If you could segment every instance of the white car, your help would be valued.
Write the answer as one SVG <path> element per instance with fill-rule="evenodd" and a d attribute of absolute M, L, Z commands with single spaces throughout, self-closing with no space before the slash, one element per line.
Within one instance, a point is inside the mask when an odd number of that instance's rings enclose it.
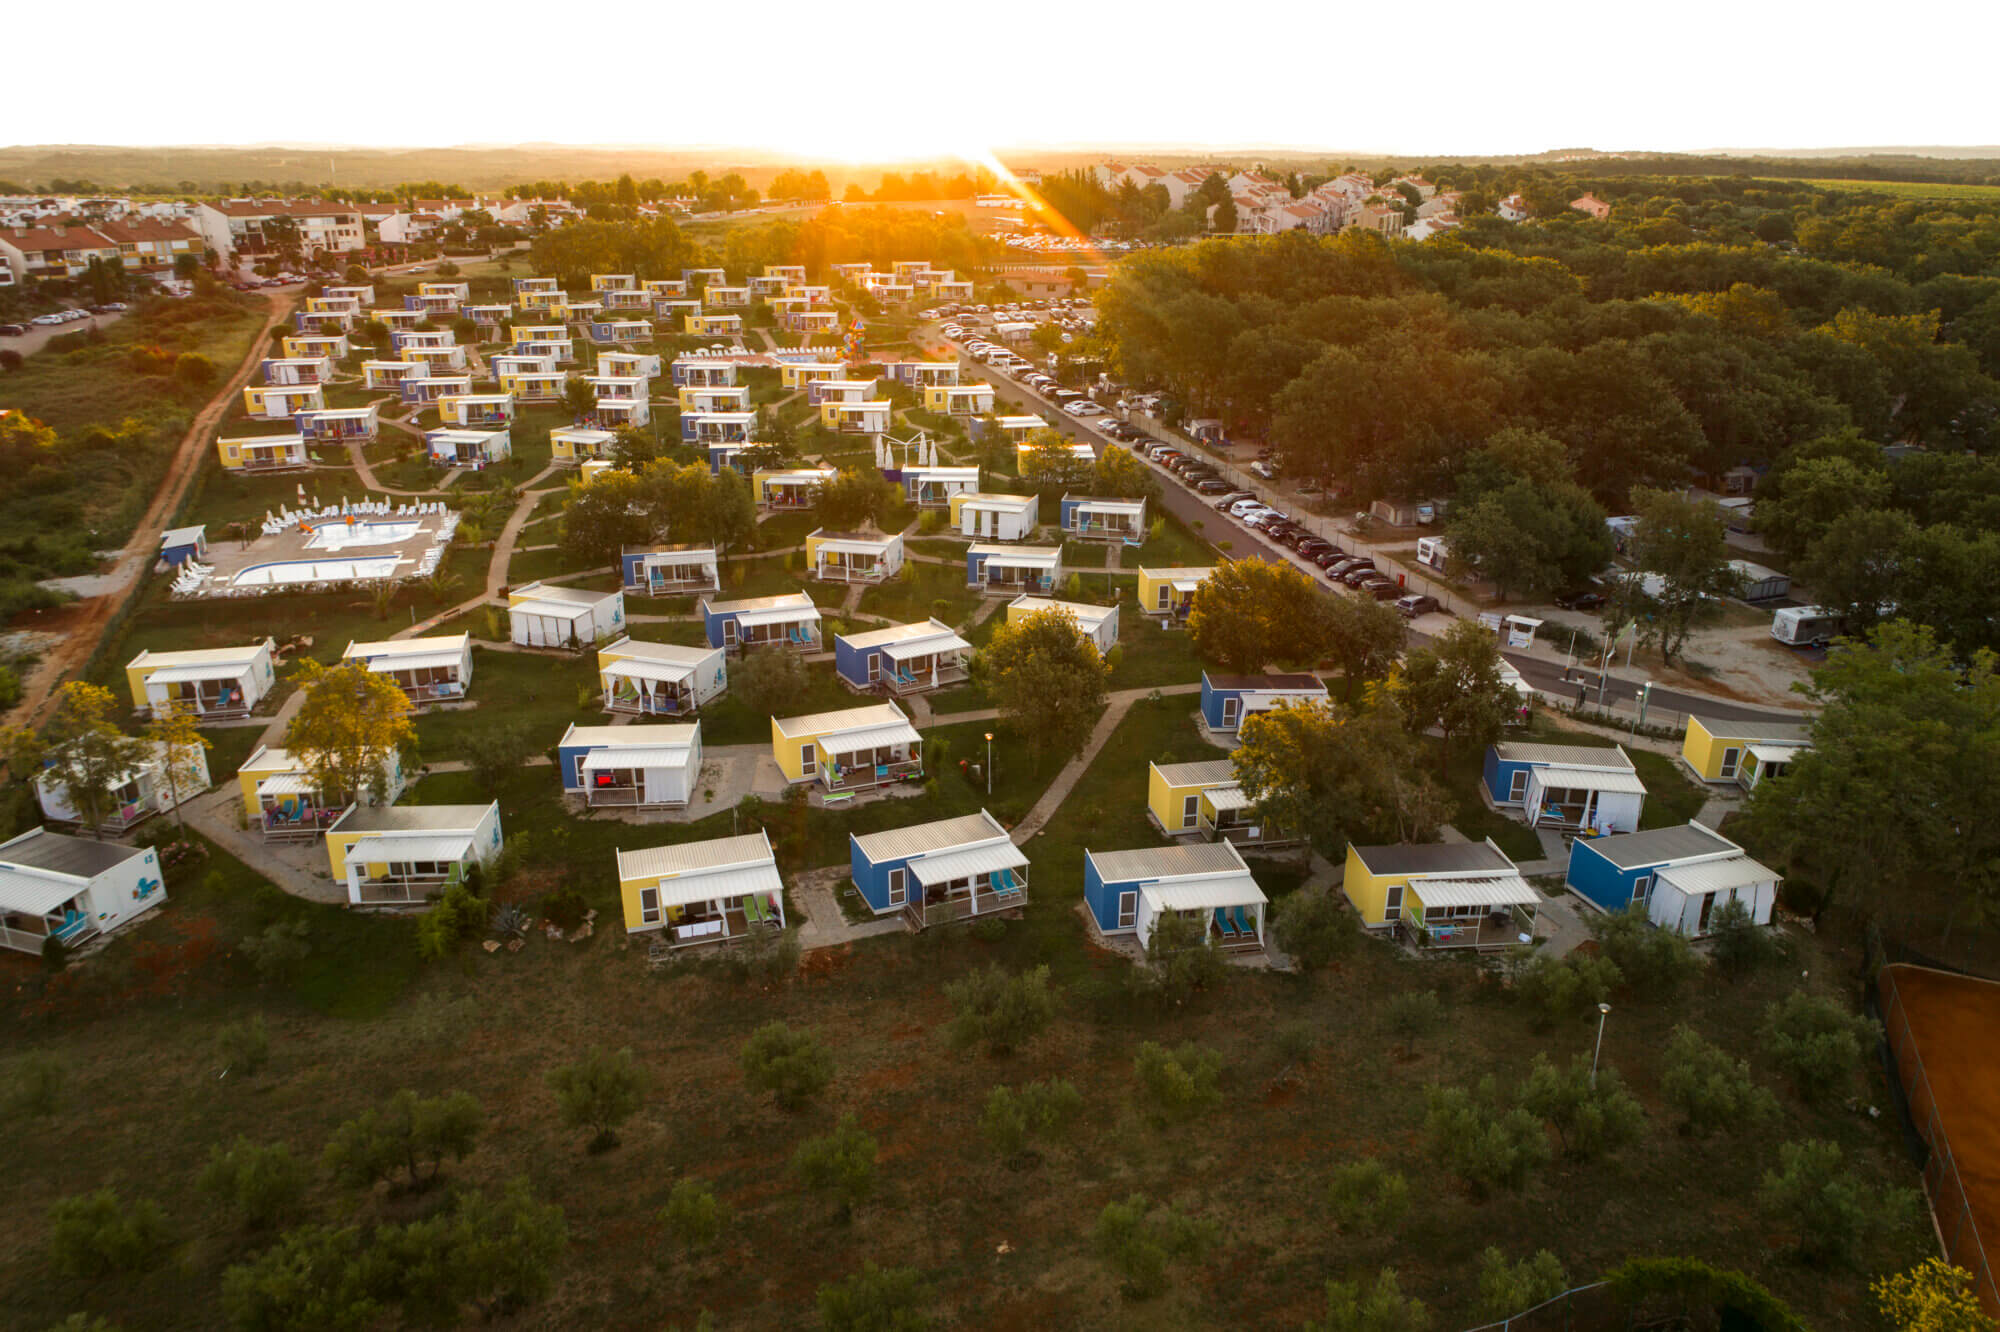
<path fill-rule="evenodd" d="M 1097 404 L 1088 400 L 1081 400 L 1067 403 L 1062 410 L 1076 417 L 1090 417 L 1104 414 L 1104 409 Z"/>
<path fill-rule="evenodd" d="M 1268 511 L 1268 507 L 1260 501 L 1253 499 L 1245 499 L 1231 505 L 1228 511 L 1231 515 L 1240 519 L 1245 518 L 1258 511 Z"/>
<path fill-rule="evenodd" d="M 30 322 L 34 325 L 45 326 L 55 325 L 64 322 L 61 316 L 54 314 L 43 314 L 32 318 Z"/>

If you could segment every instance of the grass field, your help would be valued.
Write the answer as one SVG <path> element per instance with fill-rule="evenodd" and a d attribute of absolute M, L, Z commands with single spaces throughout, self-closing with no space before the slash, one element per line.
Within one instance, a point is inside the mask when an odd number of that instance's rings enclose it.
<path fill-rule="evenodd" d="M 1809 186 L 1832 190 L 1873 192 L 1899 198 L 1984 201 L 2000 199 L 2000 185 L 1965 183 L 1942 183 L 1808 178 L 1802 182 Z"/>

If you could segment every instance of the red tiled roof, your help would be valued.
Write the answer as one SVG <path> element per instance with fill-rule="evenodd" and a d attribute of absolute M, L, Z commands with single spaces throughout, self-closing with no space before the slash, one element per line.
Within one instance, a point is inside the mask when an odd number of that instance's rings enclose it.
<path fill-rule="evenodd" d="M 228 216 L 248 218 L 257 218 L 285 215 L 297 217 L 318 217 L 346 213 L 358 213 L 358 209 L 352 205 L 300 200 L 221 200 L 209 205 Z"/>
<path fill-rule="evenodd" d="M 52 228 L 19 228 L 0 230 L 0 238 L 16 249 L 27 252 L 116 249 L 116 244 L 90 228 L 81 226 L 65 226 Z"/>
<path fill-rule="evenodd" d="M 131 221 L 108 221 L 97 224 L 93 230 L 107 239 L 120 244 L 134 244 L 159 241 L 196 240 L 196 232 L 181 222 L 147 219 Z"/>

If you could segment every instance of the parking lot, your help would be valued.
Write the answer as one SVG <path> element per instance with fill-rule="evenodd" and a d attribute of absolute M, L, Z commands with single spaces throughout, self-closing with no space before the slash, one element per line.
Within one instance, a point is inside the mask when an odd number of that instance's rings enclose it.
<path fill-rule="evenodd" d="M 103 327 L 123 317 L 125 309 L 107 309 L 100 313 L 85 312 L 85 317 L 57 324 L 38 324 L 24 320 L 19 322 L 24 331 L 19 334 L 0 334 L 0 347 L 16 351 L 27 357 L 39 351 L 52 339 L 65 334 L 83 332 L 95 327 Z"/>

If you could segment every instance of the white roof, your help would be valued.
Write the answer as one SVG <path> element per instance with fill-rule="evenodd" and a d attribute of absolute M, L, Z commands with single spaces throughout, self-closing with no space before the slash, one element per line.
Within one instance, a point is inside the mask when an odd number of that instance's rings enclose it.
<path fill-rule="evenodd" d="M 540 599 L 516 602 L 509 607 L 509 612 L 538 615 L 561 619 L 574 620 L 590 614 L 592 606 L 572 603 L 561 603 Z"/>
<path fill-rule="evenodd" d="M 1749 747 L 1749 752 L 1763 762 L 1787 762 L 1794 758 L 1803 750 L 1810 748 L 1809 742 L 1801 741 L 1796 743 L 1768 742 L 1753 743 Z"/>
<path fill-rule="evenodd" d="M 816 611 L 816 606 L 805 592 L 791 592 L 760 597 L 725 601 L 707 601 L 703 603 L 706 610 L 719 614 L 735 614 L 779 608 L 792 608 Z"/>
<path fill-rule="evenodd" d="M 962 494 L 958 497 L 962 506 L 976 511 L 995 510 L 1014 511 L 1024 509 L 1037 503 L 1037 495 L 1017 495 L 974 492 Z"/>
<path fill-rule="evenodd" d="M 164 548 L 197 543 L 205 536 L 205 524 L 165 530 L 161 543 Z M 296 440 L 301 436 L 287 436 L 280 438 Z"/>
<path fill-rule="evenodd" d="M 906 653 L 970 647 L 948 627 L 932 619 L 921 623 L 893 625 L 857 634 L 843 636 L 843 642 L 854 648 L 889 648 L 892 655 L 899 655 L 893 650 L 899 647 Z"/>
<path fill-rule="evenodd" d="M 691 871 L 680 875 L 661 879 L 656 886 L 662 906 L 683 906 L 688 904 L 733 898 L 757 893 L 778 894 L 783 892 L 782 878 L 774 864 L 768 862 L 729 868 Z"/>
<path fill-rule="evenodd" d="M 626 658 L 679 666 L 694 667 L 719 651 L 714 648 L 637 640 L 628 637 L 620 640 L 601 650 L 601 655 L 616 655 L 620 660 L 606 663 L 606 670 L 615 665 L 629 664 Z"/>
<path fill-rule="evenodd" d="M 254 787 L 258 795 L 289 795 L 310 794 L 318 792 L 318 783 L 305 772 L 282 772 L 258 781 Z"/>
<path fill-rule="evenodd" d="M 1074 501 L 1078 508 L 1086 511 L 1137 515 L 1143 512 L 1145 505 L 1144 500 L 1133 500 L 1102 498 L 1085 498 Z"/>
<path fill-rule="evenodd" d="M 767 834 L 760 831 L 756 833 L 640 849 L 632 852 L 616 852 L 620 880 L 654 877 L 675 877 L 691 873 L 741 868 L 774 862 Z"/>
<path fill-rule="evenodd" d="M 736 618 L 739 625 L 752 626 L 775 623 L 783 623 L 806 619 L 817 621 L 819 617 L 818 608 L 808 600 L 805 605 L 790 605 L 737 612 Z"/>
<path fill-rule="evenodd" d="M 1117 607 L 1079 603 L 1022 595 L 1009 603 L 1009 610 L 1020 608 L 1027 612 L 1060 611 L 1070 613 L 1084 631 L 1093 630 L 1107 619 L 1116 617 Z"/>
<path fill-rule="evenodd" d="M 1540 897 L 1519 874 L 1502 874 L 1489 877 L 1466 878 L 1411 876 L 1410 889 L 1428 908 L 1534 905 L 1539 903 Z"/>
<path fill-rule="evenodd" d="M 700 723 L 652 723 L 633 725 L 570 725 L 557 744 L 562 747 L 593 746 L 634 748 L 643 747 L 684 747 L 696 742 Z"/>
<path fill-rule="evenodd" d="M 1578 767 L 1551 764 L 1532 769 L 1534 780 L 1545 790 L 1556 788 L 1590 790 L 1617 793 L 1646 794 L 1646 787 L 1635 771 Z"/>
<path fill-rule="evenodd" d="M 876 537 L 867 537 L 856 534 L 836 535 L 817 535 L 817 549 L 827 549 L 841 552 L 876 553 L 889 549 L 900 541 L 900 534 L 889 534 Z"/>
<path fill-rule="evenodd" d="M 694 753 L 691 745 L 635 745 L 627 747 L 599 747 L 586 754 L 582 766 L 585 771 L 593 771 L 686 766 Z"/>
<path fill-rule="evenodd" d="M 950 851 L 1006 836 L 1005 829 L 984 809 L 976 813 L 864 835 L 850 835 L 854 845 L 872 862 L 907 858 L 942 851 Z"/>
<path fill-rule="evenodd" d="M 984 555 L 992 562 L 1015 567 L 1056 567 L 1060 559 L 1061 547 L 1032 547 L 986 544 L 974 544 L 968 548 L 968 555 Z"/>
<path fill-rule="evenodd" d="M 448 653 L 453 661 L 459 660 L 470 642 L 469 634 L 437 635 L 398 640 L 385 640 L 369 642 L 350 642 L 342 658 L 425 658 L 422 664 L 434 664 L 427 659 L 434 655 Z"/>
<path fill-rule="evenodd" d="M 899 659 L 941 652 L 970 651 L 972 645 L 949 629 L 928 634 L 886 642 L 881 645 L 881 650 L 893 659 Z"/>
<path fill-rule="evenodd" d="M 833 731 L 848 731 L 888 725 L 907 721 L 907 715 L 893 702 L 883 702 L 787 718 L 773 718 L 780 732 L 789 736 L 822 734 Z"/>
<path fill-rule="evenodd" d="M 1208 787 L 1204 789 L 1204 796 L 1217 811 L 1239 810 L 1252 807 L 1255 803 L 1238 785 L 1233 782 L 1228 784 Z"/>
<path fill-rule="evenodd" d="M 920 735 L 910 723 L 904 721 L 870 727 L 822 732 L 818 735 L 821 746 L 831 752 L 854 752 L 899 744 L 914 744 L 919 742 Z"/>
<path fill-rule="evenodd" d="M 1727 859 L 1663 866 L 1656 871 L 1656 880 L 1667 883 L 1690 897 L 1748 887 L 1761 883 L 1774 882 L 1781 876 L 1746 855 Z"/>
<path fill-rule="evenodd" d="M 20 872 L 0 865 L 0 909 L 32 915 L 45 915 L 85 889 L 87 882 L 78 878 L 66 877 L 55 879 Z"/>
<path fill-rule="evenodd" d="M 1009 838 L 999 837 L 988 842 L 961 850 L 917 857 L 908 866 L 920 883 L 931 885 L 1006 869 L 1022 869 L 1028 865 L 1028 858 Z"/>
<path fill-rule="evenodd" d="M 172 666 L 152 672 L 146 677 L 148 684 L 186 682 L 238 677 L 251 666 L 249 661 Z"/>
<path fill-rule="evenodd" d="M 464 664 L 461 652 L 449 650 L 433 650 L 428 652 L 370 659 L 367 663 L 370 672 L 379 672 L 436 667 L 455 667 Z"/>
<path fill-rule="evenodd" d="M 1206 878 L 1247 873 L 1247 868 L 1234 847 L 1226 841 L 1103 852 L 1086 851 L 1087 858 L 1094 864 L 1105 883 L 1120 883 L 1141 880 Z"/>
<path fill-rule="evenodd" d="M 1024 415 L 1003 415 L 996 418 L 999 426 L 1004 429 L 1033 428 L 1047 424 L 1040 416 Z"/>
<path fill-rule="evenodd" d="M 1183 911 L 1263 904 L 1268 899 L 1248 873 L 1218 875 L 1176 882 L 1146 884 L 1139 890 L 1156 909 Z"/>
<path fill-rule="evenodd" d="M 534 582 L 514 589 L 514 594 L 542 603 L 564 603 L 574 608 L 591 608 L 621 595 L 615 590 L 602 592 L 584 589 L 547 585 L 540 582 Z"/>
<path fill-rule="evenodd" d="M 607 662 L 601 669 L 604 674 L 640 679 L 673 682 L 689 678 L 694 672 L 694 665 L 635 658 Z"/>
<path fill-rule="evenodd" d="M 440 836 L 436 835 L 412 836 L 399 835 L 392 832 L 372 834 L 358 839 L 349 845 L 345 858 L 351 862 L 376 863 L 426 861 L 455 861 L 463 858 L 471 848 L 470 834 Z"/>

